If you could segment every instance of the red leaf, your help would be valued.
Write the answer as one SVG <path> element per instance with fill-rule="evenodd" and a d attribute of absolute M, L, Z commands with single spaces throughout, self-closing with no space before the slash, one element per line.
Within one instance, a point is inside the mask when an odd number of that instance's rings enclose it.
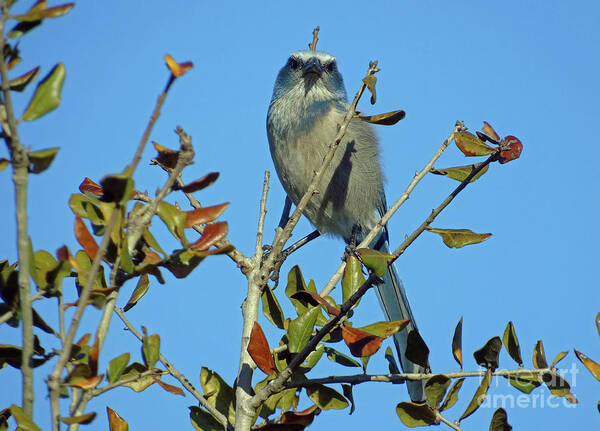
<path fill-rule="evenodd" d="M 79 215 L 77 215 L 75 222 L 75 235 L 77 240 L 91 259 L 94 259 L 98 250 L 98 246 L 96 242 L 90 233 Z"/>
<path fill-rule="evenodd" d="M 227 222 L 220 222 L 216 223 L 207 225 L 205 229 L 203 234 L 200 239 L 191 245 L 191 248 L 197 250 L 207 250 L 211 246 L 220 240 L 225 237 L 228 232 L 228 226 Z"/>
<path fill-rule="evenodd" d="M 218 205 L 196 209 L 192 211 L 186 211 L 186 218 L 184 226 L 186 228 L 190 228 L 195 225 L 199 225 L 209 223 L 213 221 L 220 216 L 229 205 L 229 203 L 226 203 Z"/>
<path fill-rule="evenodd" d="M 103 197 L 103 188 L 98 184 L 93 181 L 87 177 L 83 180 L 83 182 L 79 185 L 79 189 L 81 193 L 85 193 L 87 191 L 99 197 Z"/>
<path fill-rule="evenodd" d="M 186 193 L 191 193 L 205 188 L 211 185 L 217 180 L 219 176 L 219 172 L 212 172 L 207 174 L 203 177 L 188 184 L 181 187 L 180 190 Z"/>
<path fill-rule="evenodd" d="M 513 136 L 506 136 L 503 140 L 503 144 L 508 146 L 508 149 L 500 152 L 499 163 L 503 164 L 516 159 L 519 158 L 523 148 L 521 141 L 517 138 Z"/>
<path fill-rule="evenodd" d="M 373 355 L 380 348 L 381 344 L 384 339 L 361 330 L 350 327 L 342 327 L 342 335 L 352 354 L 356 357 L 367 357 Z"/>
<path fill-rule="evenodd" d="M 56 253 L 57 259 L 62 262 L 62 261 L 66 261 L 70 260 L 71 255 L 69 250 L 67 246 L 65 245 L 64 245 L 58 249 Z"/>
<path fill-rule="evenodd" d="M 297 424 L 307 426 L 311 425 L 313 421 L 315 416 L 321 412 L 321 411 L 316 404 L 304 410 L 299 412 L 288 411 L 284 413 L 281 418 L 281 424 Z"/>
<path fill-rule="evenodd" d="M 85 333 L 76 344 L 81 347 L 85 346 L 88 343 L 91 336 L 91 334 L 89 333 Z"/>
<path fill-rule="evenodd" d="M 326 300 L 316 293 L 305 290 L 300 290 L 291 295 L 290 297 L 296 299 L 307 302 L 314 306 L 319 305 L 323 306 L 329 314 L 336 316 L 340 314 L 340 310 L 329 303 Z"/>
<path fill-rule="evenodd" d="M 155 376 L 153 376 L 155 382 L 159 384 L 164 390 L 170 393 L 177 395 L 185 396 L 185 395 L 184 391 L 180 388 L 176 386 L 168 384 L 162 381 L 159 377 Z"/>
<path fill-rule="evenodd" d="M 275 366 L 273 357 L 271 353 L 269 345 L 263 331 L 258 322 L 254 322 L 254 325 L 251 334 L 249 343 L 247 347 L 247 350 L 253 360 L 256 364 L 265 374 L 270 375 L 276 374 Z"/>
<path fill-rule="evenodd" d="M 78 381 L 74 383 L 69 384 L 69 386 L 76 387 L 87 390 L 93 389 L 101 382 L 104 377 L 104 375 L 98 375 L 82 381 Z"/>

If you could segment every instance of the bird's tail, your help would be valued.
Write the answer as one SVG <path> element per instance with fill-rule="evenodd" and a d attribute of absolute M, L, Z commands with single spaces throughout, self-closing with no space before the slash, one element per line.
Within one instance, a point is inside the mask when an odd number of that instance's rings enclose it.
<path fill-rule="evenodd" d="M 394 341 L 403 372 L 408 373 L 422 373 L 425 371 L 423 367 L 411 362 L 405 355 L 409 331 L 418 329 L 413 315 L 402 283 L 395 269 L 394 264 L 390 264 L 388 270 L 383 277 L 383 282 L 377 286 L 378 297 L 387 319 L 391 321 L 396 320 L 411 319 L 407 327 L 394 335 Z M 411 400 L 415 402 L 420 402 L 424 401 L 424 387 L 425 381 L 406 381 L 407 387 Z M 388 245 L 386 241 L 377 241 L 375 248 L 382 252 L 389 253 Z"/>

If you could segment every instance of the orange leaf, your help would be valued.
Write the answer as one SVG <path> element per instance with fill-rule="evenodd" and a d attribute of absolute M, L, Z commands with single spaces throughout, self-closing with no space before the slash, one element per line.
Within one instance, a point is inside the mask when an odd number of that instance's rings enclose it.
<path fill-rule="evenodd" d="M 500 138 L 491 125 L 485 121 L 484 122 L 484 126 L 482 129 L 483 132 L 493 139 L 498 142 L 500 141 Z"/>
<path fill-rule="evenodd" d="M 382 114 L 375 115 L 369 116 L 362 116 L 355 113 L 355 118 L 359 118 L 361 120 L 372 124 L 383 125 L 394 125 L 405 117 L 405 111 L 401 110 L 396 110 L 398 111 L 394 111 Z"/>
<path fill-rule="evenodd" d="M 103 190 L 101 186 L 93 181 L 87 177 L 83 180 L 83 181 L 79 186 L 79 188 L 80 192 L 84 194 L 86 191 L 91 193 L 99 197 L 103 197 Z"/>
<path fill-rule="evenodd" d="M 351 353 L 356 357 L 367 357 L 373 355 L 380 348 L 381 344 L 384 339 L 361 330 L 350 327 L 342 327 L 342 335 L 345 342 L 349 348 Z"/>
<path fill-rule="evenodd" d="M 199 225 L 209 223 L 213 221 L 220 216 L 229 205 L 229 203 L 225 203 L 223 204 L 201 208 L 186 212 L 186 218 L 184 226 L 186 228 L 190 228 L 195 225 Z"/>
<path fill-rule="evenodd" d="M 157 376 L 153 376 L 155 382 L 159 384 L 164 390 L 170 393 L 178 395 L 185 396 L 184 391 L 180 388 L 176 386 L 171 385 L 164 382 L 158 377 Z"/>
<path fill-rule="evenodd" d="M 339 315 L 340 311 L 338 308 L 333 306 L 329 303 L 326 300 L 316 293 L 305 290 L 300 290 L 291 295 L 290 298 L 296 299 L 307 302 L 314 306 L 319 305 L 323 306 L 329 314 L 335 316 Z"/>
<path fill-rule="evenodd" d="M 104 377 L 104 375 L 98 375 L 82 381 L 78 381 L 74 383 L 69 384 L 69 386 L 78 387 L 82 389 L 88 390 L 93 389 L 101 382 Z"/>
<path fill-rule="evenodd" d="M 600 381 L 600 364 L 597 363 L 588 357 L 584 354 L 574 349 L 574 351 L 577 357 L 584 365 L 596 379 Z"/>
<path fill-rule="evenodd" d="M 456 132 L 455 135 L 455 142 L 458 148 L 462 151 L 465 156 L 480 156 L 492 154 L 497 150 L 487 145 L 476 136 L 468 132 Z"/>
<path fill-rule="evenodd" d="M 256 364 L 265 374 L 270 375 L 276 374 L 274 360 L 267 340 L 262 329 L 258 323 L 254 321 L 254 325 L 251 334 L 249 343 L 247 347 L 247 350 L 253 360 Z"/>
<path fill-rule="evenodd" d="M 85 333 L 76 344 L 81 347 L 85 346 L 88 343 L 91 336 L 91 334 L 89 333 Z"/>
<path fill-rule="evenodd" d="M 225 237 L 228 232 L 228 226 L 227 222 L 220 222 L 216 223 L 207 225 L 205 229 L 203 234 L 200 239 L 191 245 L 191 248 L 197 250 L 207 250 L 211 246 L 220 240 Z"/>
<path fill-rule="evenodd" d="M 89 354 L 89 360 L 88 364 L 90 368 L 92 375 L 96 376 L 98 369 L 99 346 L 99 340 L 96 336 L 96 338 L 92 347 Z"/>
<path fill-rule="evenodd" d="M 178 77 L 183 75 L 194 66 L 192 62 L 178 63 L 168 54 L 164 56 L 167 66 L 173 75 L 173 76 Z"/>
<path fill-rule="evenodd" d="M 517 138 L 513 136 L 506 136 L 503 140 L 503 145 L 509 146 L 508 149 L 501 151 L 500 154 L 499 163 L 503 164 L 516 159 L 519 158 L 523 148 L 521 141 Z"/>
<path fill-rule="evenodd" d="M 127 422 L 123 419 L 113 410 L 109 407 L 107 407 L 107 413 L 109 421 L 109 425 L 110 431 L 128 431 L 128 426 Z"/>
<path fill-rule="evenodd" d="M 75 235 L 77 240 L 91 259 L 94 259 L 98 250 L 98 246 L 96 242 L 88 230 L 80 216 L 76 214 L 75 227 Z"/>
<path fill-rule="evenodd" d="M 191 193 L 205 188 L 209 186 L 215 182 L 219 176 L 219 172 L 212 172 L 207 174 L 203 177 L 188 184 L 181 187 L 180 190 L 186 193 Z"/>

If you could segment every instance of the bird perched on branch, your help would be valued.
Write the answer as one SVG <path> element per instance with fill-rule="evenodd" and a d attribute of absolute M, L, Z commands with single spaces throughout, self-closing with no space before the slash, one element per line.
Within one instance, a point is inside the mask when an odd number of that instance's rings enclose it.
<path fill-rule="evenodd" d="M 349 108 L 343 79 L 338 69 L 336 58 L 324 52 L 312 51 L 299 51 L 292 54 L 277 76 L 267 118 L 267 129 L 272 159 L 281 182 L 289 198 L 297 205 L 309 187 L 315 172 L 319 169 Z M 305 210 L 304 214 L 320 233 L 340 236 L 349 244 L 359 243 L 376 224 L 387 209 L 383 186 L 383 177 L 379 157 L 379 144 L 370 124 L 355 118 L 350 123 L 333 159 Z M 408 333 L 417 328 L 404 289 L 393 265 L 391 265 L 383 278 L 383 282 L 377 286 L 381 306 L 389 320 L 411 319 L 408 327 L 393 336 L 403 370 L 410 373 L 423 372 L 423 368 L 411 362 L 405 355 Z M 424 400 L 422 381 L 406 382 L 412 401 Z M 388 252 L 388 234 L 385 228 L 370 246 L 384 252 Z"/>

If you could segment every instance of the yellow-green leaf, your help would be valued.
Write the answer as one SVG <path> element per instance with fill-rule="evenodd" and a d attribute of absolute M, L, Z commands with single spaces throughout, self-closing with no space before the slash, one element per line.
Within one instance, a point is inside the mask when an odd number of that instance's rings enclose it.
<path fill-rule="evenodd" d="M 429 404 L 433 409 L 437 409 L 443 398 L 449 385 L 450 385 L 451 379 L 444 375 L 435 375 L 427 381 L 424 389 L 427 400 Z"/>
<path fill-rule="evenodd" d="M 32 121 L 42 116 L 55 109 L 59 106 L 61 99 L 61 93 L 66 73 L 65 67 L 62 63 L 58 63 L 39 84 L 30 102 L 23 115 L 24 121 Z"/>
<path fill-rule="evenodd" d="M 431 169 L 430 172 L 437 175 L 443 175 L 460 182 L 464 181 L 474 170 L 480 168 L 478 167 L 483 163 L 470 165 L 462 166 L 440 169 Z M 473 182 L 486 173 L 489 167 L 489 164 L 484 167 L 476 174 L 471 178 L 469 182 Z"/>
<path fill-rule="evenodd" d="M 445 399 L 442 404 L 440 408 L 440 412 L 450 408 L 457 402 L 458 398 L 458 394 L 465 379 L 464 377 L 455 381 L 448 392 Z"/>
<path fill-rule="evenodd" d="M 462 151 L 465 156 L 479 156 L 488 155 L 493 153 L 498 150 L 487 145 L 476 136 L 468 132 L 457 132 L 454 136 L 457 147 Z"/>
<path fill-rule="evenodd" d="M 509 321 L 503 335 L 503 343 L 506 349 L 509 353 L 512 358 L 520 365 L 524 364 L 523 363 L 520 350 L 520 346 L 514 328 L 512 321 Z"/>
<path fill-rule="evenodd" d="M 42 431 L 33 421 L 22 409 L 22 408 L 18 406 L 13 404 L 10 408 L 11 413 L 15 419 L 17 423 L 19 431 Z"/>
<path fill-rule="evenodd" d="M 109 383 L 113 383 L 117 381 L 121 376 L 125 370 L 130 359 L 130 353 L 129 352 L 123 354 L 112 359 L 109 363 L 107 369 L 107 379 Z"/>
<path fill-rule="evenodd" d="M 459 365 L 462 372 L 462 326 L 463 318 L 461 317 L 455 329 L 452 341 L 452 353 L 455 359 Z"/>
<path fill-rule="evenodd" d="M 233 425 L 235 422 L 235 410 L 234 399 L 235 401 L 234 391 L 222 378 L 218 373 L 212 371 L 205 367 L 202 367 L 200 377 L 201 384 L 204 391 L 204 395 L 208 402 L 220 412 L 226 416 Z"/>
<path fill-rule="evenodd" d="M 366 267 L 373 271 L 378 277 L 382 277 L 388 269 L 388 262 L 394 257 L 390 254 L 366 248 L 361 249 L 357 249 L 356 251 L 360 256 L 362 260 Z"/>
<path fill-rule="evenodd" d="M 371 93 L 370 103 L 375 105 L 376 101 L 376 90 L 375 86 L 377 81 L 377 79 L 374 75 L 370 74 L 363 78 L 363 82 Z"/>
<path fill-rule="evenodd" d="M 162 201 L 158 204 L 157 214 L 175 237 L 181 240 L 184 239 L 184 228 L 186 217 L 185 213 L 174 206 L 166 202 Z"/>
<path fill-rule="evenodd" d="M 277 327 L 284 330 L 284 322 L 285 318 L 283 312 L 279 303 L 276 297 L 273 293 L 269 286 L 266 286 L 263 292 L 262 297 L 262 306 L 263 312 L 267 319 L 273 323 Z"/>
<path fill-rule="evenodd" d="M 558 353 L 552 362 L 550 368 L 554 368 L 568 353 L 567 351 L 563 351 Z"/>
<path fill-rule="evenodd" d="M 199 407 L 195 406 L 190 406 L 190 419 L 193 426 L 196 430 L 201 431 L 223 431 L 223 426 L 217 421 L 215 417 L 203 409 Z"/>
<path fill-rule="evenodd" d="M 410 319 L 403 319 L 405 320 L 389 321 L 382 321 L 371 324 L 363 327 L 356 328 L 363 331 L 377 336 L 382 338 L 386 338 L 400 331 L 406 327 L 410 321 Z"/>
<path fill-rule="evenodd" d="M 342 281 L 342 287 L 343 303 L 345 303 L 360 287 L 365 281 L 365 279 L 362 273 L 362 267 L 356 256 L 350 256 L 347 260 Z"/>
<path fill-rule="evenodd" d="M 488 239 L 493 234 L 489 233 L 481 234 L 475 233 L 468 229 L 444 229 L 427 227 L 427 230 L 433 233 L 439 234 L 442 238 L 445 245 L 450 248 L 460 248 L 467 245 L 480 243 Z"/>
<path fill-rule="evenodd" d="M 577 357 L 584 365 L 596 379 L 600 381 L 600 364 L 597 363 L 582 353 L 574 349 L 574 351 Z"/>
<path fill-rule="evenodd" d="M 60 421 L 67 424 L 81 424 L 85 425 L 91 423 L 95 418 L 97 414 L 94 412 L 78 416 L 70 417 L 60 417 Z"/>
<path fill-rule="evenodd" d="M 512 427 L 507 421 L 507 416 L 506 411 L 502 408 L 498 408 L 494 413 L 491 421 L 489 431 L 511 431 Z"/>
<path fill-rule="evenodd" d="M 404 425 L 408 427 L 416 427 L 430 425 L 434 424 L 436 421 L 436 414 L 428 405 L 409 402 L 402 402 L 397 405 L 396 410 L 397 414 Z"/>
<path fill-rule="evenodd" d="M 484 401 L 486 397 L 489 386 L 491 381 L 492 373 L 491 369 L 488 369 L 482 381 L 476 391 L 473 397 L 464 413 L 460 417 L 459 421 L 461 421 L 469 416 L 476 411 L 479 407 Z"/>
<path fill-rule="evenodd" d="M 535 368 L 540 369 L 548 368 L 547 360 L 546 359 L 542 341 L 538 340 L 534 348 L 533 356 L 532 360 Z"/>
<path fill-rule="evenodd" d="M 4 170 L 5 168 L 9 166 L 10 162 L 11 161 L 5 158 L 0 158 L 0 171 Z"/>
<path fill-rule="evenodd" d="M 315 384 L 307 387 L 306 390 L 309 398 L 320 408 L 324 410 L 333 409 L 343 409 L 348 407 L 349 403 L 343 395 L 331 388 L 320 384 Z"/>
<path fill-rule="evenodd" d="M 125 311 L 127 311 L 136 305 L 139 300 L 146 294 L 149 288 L 149 278 L 147 272 L 140 277 L 136 286 L 129 300 L 123 309 Z"/>
<path fill-rule="evenodd" d="M 485 345 L 474 353 L 473 355 L 478 365 L 488 368 L 496 369 L 499 365 L 498 360 L 500 349 L 501 351 L 502 343 L 501 338 L 496 336 L 487 341 Z"/>
<path fill-rule="evenodd" d="M 9 81 L 9 86 L 12 91 L 22 92 L 37 76 L 39 72 L 40 68 L 39 66 L 22 75 Z"/>
<path fill-rule="evenodd" d="M 288 330 L 288 336 L 289 340 L 288 349 L 290 353 L 297 353 L 301 351 L 304 346 L 308 343 L 318 316 L 321 312 L 321 307 L 314 307 L 290 322 Z"/>
<path fill-rule="evenodd" d="M 30 164 L 28 168 L 29 172 L 37 174 L 42 172 L 46 170 L 51 164 L 60 148 L 56 147 L 38 151 L 32 152 L 29 155 L 29 160 Z"/>
<path fill-rule="evenodd" d="M 160 353 L 160 337 L 157 333 L 149 336 L 143 336 L 143 344 L 142 349 L 144 360 L 146 365 L 149 369 L 154 367 L 156 363 L 159 359 Z"/>

